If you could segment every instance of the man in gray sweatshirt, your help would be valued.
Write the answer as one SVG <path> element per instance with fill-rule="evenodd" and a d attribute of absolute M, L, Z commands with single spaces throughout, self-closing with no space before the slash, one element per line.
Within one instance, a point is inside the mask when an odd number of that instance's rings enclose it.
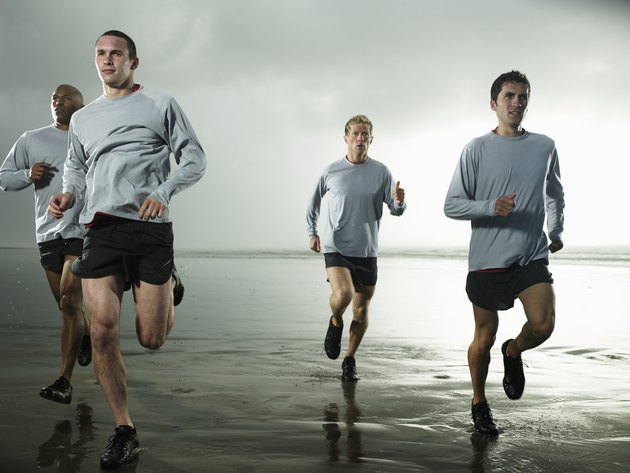
<path fill-rule="evenodd" d="M 47 211 L 49 199 L 61 190 L 63 165 L 67 154 L 68 130 L 71 116 L 84 105 L 81 92 L 72 85 L 62 84 L 54 90 L 51 100 L 51 110 L 54 121 L 51 125 L 26 132 L 19 138 L 10 151 L 0 169 L 0 189 L 4 191 L 19 191 L 30 187 L 34 188 L 36 239 L 40 253 L 40 261 L 62 317 L 61 338 L 61 363 L 59 376 L 52 384 L 41 389 L 40 394 L 43 398 L 66 404 L 70 403 L 72 398 L 71 379 L 76 358 L 83 367 L 91 362 L 91 346 L 89 334 L 89 325 L 84 315 L 82 304 L 81 281 L 70 270 L 71 265 L 81 254 L 85 230 L 78 220 L 81 204 L 60 219 L 53 218 Z"/>
<path fill-rule="evenodd" d="M 92 338 L 95 372 L 112 412 L 116 425 L 115 432 L 101 457 L 101 466 L 107 470 L 127 463 L 135 457 L 139 444 L 129 413 L 126 386 L 126 374 L 119 343 L 119 321 L 121 302 L 125 286 L 131 285 L 134 293 L 137 337 L 141 345 L 154 350 L 163 345 L 174 322 L 174 290 L 178 280 L 173 275 L 173 233 L 169 213 L 171 197 L 200 180 L 205 171 L 206 159 L 200 144 L 186 117 L 174 98 L 134 83 L 134 73 L 139 63 L 134 42 L 127 34 L 112 29 L 100 36 L 95 45 L 95 62 L 103 87 L 103 95 L 75 114 L 71 122 L 69 150 L 63 177 L 63 194 L 53 197 L 49 211 L 57 217 L 73 205 L 75 196 L 86 194 L 79 221 L 88 227 L 82 255 L 72 270 L 82 278 L 84 296 L 92 318 Z M 180 166 L 170 173 L 171 154 Z"/>
<path fill-rule="evenodd" d="M 372 122 L 364 115 L 353 116 L 346 124 L 344 139 L 348 147 L 346 156 L 330 164 L 319 178 L 309 201 L 306 218 L 310 250 L 324 253 L 326 270 L 332 293 L 329 301 L 332 313 L 329 322 L 324 344 L 325 352 L 330 359 L 338 359 L 343 329 L 343 313 L 352 302 L 353 319 L 350 325 L 348 346 L 342 365 L 342 382 L 354 382 L 359 379 L 356 370 L 355 354 L 368 327 L 368 307 L 375 290 L 377 278 L 378 233 L 384 204 L 388 206 L 392 215 L 401 216 L 406 208 L 405 193 L 386 166 L 368 156 L 368 150 L 373 138 Z M 322 199 L 328 194 L 327 216 L 324 221 L 324 232 L 321 241 L 318 234 L 317 225 Z"/>
<path fill-rule="evenodd" d="M 529 132 L 522 128 L 530 96 L 530 83 L 525 75 L 516 70 L 498 76 L 491 88 L 491 109 L 497 113 L 498 125 L 493 131 L 474 139 L 465 146 L 458 163 L 444 205 L 445 214 L 450 218 L 471 221 L 472 233 L 470 242 L 466 290 L 473 307 L 475 326 L 474 338 L 468 350 L 468 361 L 473 388 L 472 413 L 475 431 L 496 437 L 499 432 L 491 413 L 485 390 L 491 351 L 499 325 L 498 311 L 512 308 L 516 297 L 521 301 L 527 320 L 516 338 L 504 341 L 501 348 L 504 366 L 503 388 L 509 399 L 520 399 L 526 383 L 520 353 L 538 346 L 550 337 L 555 325 L 555 299 L 551 274 L 548 269 L 548 252 L 554 253 L 562 248 L 564 196 L 555 142 L 546 136 Z M 550 244 L 543 229 L 546 217 Z"/>

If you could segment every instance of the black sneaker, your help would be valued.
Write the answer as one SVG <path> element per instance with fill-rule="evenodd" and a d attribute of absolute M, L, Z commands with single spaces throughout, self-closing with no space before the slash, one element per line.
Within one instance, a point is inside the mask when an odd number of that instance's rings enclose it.
<path fill-rule="evenodd" d="M 492 436 L 498 436 L 499 434 L 498 429 L 493 419 L 491 410 L 487 401 L 484 401 L 471 407 L 472 416 L 475 431 L 482 434 Z"/>
<path fill-rule="evenodd" d="M 328 357 L 333 360 L 338 358 L 340 354 L 341 348 L 341 341 L 343 330 L 343 325 L 338 327 L 333 324 L 332 319 L 333 317 L 331 316 L 325 339 L 324 345 L 325 351 Z"/>
<path fill-rule="evenodd" d="M 66 404 L 70 404 L 72 399 L 72 387 L 69 381 L 65 377 L 61 376 L 51 385 L 44 387 L 40 390 L 40 396 L 44 398 L 52 401 Z"/>
<path fill-rule="evenodd" d="M 136 433 L 136 429 L 130 426 L 122 425 L 115 428 L 115 434 L 108 439 L 109 443 L 103 453 L 100 460 L 101 467 L 105 469 L 115 469 L 132 461 L 137 454 L 137 450 L 139 446 Z"/>
<path fill-rule="evenodd" d="M 355 382 L 360 379 L 357 374 L 356 367 L 356 360 L 352 357 L 345 357 L 342 363 L 342 376 L 341 378 L 343 382 Z"/>
<path fill-rule="evenodd" d="M 175 285 L 173 288 L 174 306 L 178 306 L 182 301 L 184 294 L 185 289 L 178 274 L 178 273 L 176 268 L 174 264 L 173 267 L 172 276 L 175 281 Z"/>
<path fill-rule="evenodd" d="M 81 340 L 80 345 L 77 356 L 77 360 L 80 366 L 88 366 L 91 362 L 92 358 L 92 354 L 91 339 L 89 333 L 84 333 Z"/>
<path fill-rule="evenodd" d="M 519 399 L 523 394 L 525 383 L 522 360 L 520 354 L 518 357 L 514 358 L 508 356 L 506 351 L 509 343 L 513 339 L 511 339 L 504 342 L 501 349 L 503 355 L 504 369 L 503 387 L 507 397 L 513 400 Z"/>

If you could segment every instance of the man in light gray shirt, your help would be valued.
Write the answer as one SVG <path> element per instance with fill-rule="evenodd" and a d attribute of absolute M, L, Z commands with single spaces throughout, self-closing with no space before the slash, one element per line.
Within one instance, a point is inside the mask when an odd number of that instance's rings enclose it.
<path fill-rule="evenodd" d="M 486 397 L 485 387 L 491 351 L 499 325 L 498 311 L 512 308 L 516 297 L 521 301 L 527 320 L 518 336 L 503 343 L 501 349 L 504 366 L 503 388 L 509 399 L 520 399 L 525 383 L 521 353 L 538 346 L 550 337 L 555 325 L 555 299 L 551 274 L 548 269 L 548 252 L 554 253 L 562 248 L 564 196 L 555 142 L 546 136 L 529 132 L 522 128 L 530 96 L 530 83 L 525 75 L 515 70 L 499 76 L 492 85 L 490 106 L 497 114 L 498 125 L 495 130 L 473 140 L 464 147 L 444 203 L 445 214 L 450 218 L 471 221 L 472 231 L 469 253 L 469 271 L 465 288 L 473 307 L 475 326 L 474 338 L 468 350 L 468 361 L 473 388 L 472 415 L 475 431 L 492 436 L 499 434 Z M 544 230 L 546 216 L 550 244 Z"/>
<path fill-rule="evenodd" d="M 354 382 L 358 380 L 355 355 L 368 326 L 368 307 L 374 293 L 377 277 L 378 233 L 384 204 L 388 206 L 392 215 L 401 216 L 406 208 L 405 193 L 386 166 L 368 156 L 368 150 L 373 138 L 373 125 L 366 115 L 357 115 L 349 119 L 345 126 L 344 139 L 348 147 L 346 156 L 329 165 L 318 180 L 310 199 L 306 216 L 310 250 L 324 253 L 327 276 L 333 292 L 329 300 L 332 313 L 330 318 L 324 344 L 325 352 L 330 359 L 336 359 L 340 356 L 343 327 L 343 313 L 352 302 L 353 318 L 349 331 L 349 343 L 342 365 L 342 382 Z M 321 203 L 326 194 L 328 198 L 323 237 L 320 239 L 317 229 Z"/>
<path fill-rule="evenodd" d="M 76 358 L 83 367 L 91 362 L 91 347 L 88 323 L 84 316 L 82 304 L 81 281 L 70 270 L 71 265 L 81 254 L 85 231 L 78 221 L 81 204 L 60 219 L 53 218 L 47 211 L 49 199 L 61 190 L 63 164 L 67 155 L 69 122 L 73 114 L 83 106 L 83 97 L 79 90 L 69 84 L 61 84 L 54 90 L 51 100 L 51 110 L 54 121 L 51 125 L 26 132 L 19 138 L 10 151 L 0 169 L 0 189 L 4 191 L 19 191 L 33 186 L 35 198 L 35 220 L 36 240 L 39 247 L 41 264 L 44 269 L 48 283 L 62 316 L 61 339 L 61 363 L 59 376 L 54 383 L 41 389 L 40 394 L 43 398 L 66 404 L 70 403 L 72 398 L 71 380 Z"/>
<path fill-rule="evenodd" d="M 101 457 L 101 466 L 109 470 L 133 461 L 138 451 L 139 443 L 128 409 L 126 373 L 119 342 L 119 321 L 122 295 L 126 285 L 132 285 L 136 312 L 136 333 L 141 346 L 154 350 L 163 345 L 173 324 L 177 278 L 173 276 L 173 233 L 169 213 L 171 197 L 200 180 L 205 171 L 206 157 L 190 124 L 176 101 L 172 97 L 134 83 L 134 73 L 139 64 L 134 41 L 122 31 L 110 30 L 99 37 L 95 46 L 95 62 L 103 87 L 103 95 L 73 116 L 70 131 L 70 146 L 63 177 L 63 194 L 53 197 L 50 203 L 50 212 L 58 217 L 73 205 L 75 196 L 85 194 L 85 202 L 79 221 L 88 227 L 82 256 L 72 270 L 82 277 L 86 303 L 92 316 L 92 336 L 95 373 L 114 416 L 115 432 Z M 180 166 L 170 173 L 171 154 Z"/>

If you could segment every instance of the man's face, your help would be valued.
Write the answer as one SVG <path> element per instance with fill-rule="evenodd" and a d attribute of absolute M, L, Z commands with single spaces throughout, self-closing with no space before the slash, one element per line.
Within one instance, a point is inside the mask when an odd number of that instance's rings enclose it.
<path fill-rule="evenodd" d="M 66 86 L 59 86 L 53 93 L 51 100 L 51 111 L 56 123 L 67 125 L 70 123 L 70 119 L 74 112 L 81 108 L 83 104 L 80 96 L 76 94 L 75 90 Z"/>
<path fill-rule="evenodd" d="M 367 152 L 368 148 L 372 141 L 372 137 L 370 134 L 368 125 L 359 123 L 351 125 L 349 132 L 344 137 L 345 141 L 348 145 L 349 152 Z"/>
<path fill-rule="evenodd" d="M 519 128 L 524 118 L 528 104 L 528 92 L 525 84 L 513 82 L 504 83 L 496 101 L 491 101 L 491 107 L 496 113 L 500 125 L 509 128 Z"/>
<path fill-rule="evenodd" d="M 138 62 L 137 58 L 131 59 L 129 53 L 127 42 L 123 39 L 115 36 L 104 36 L 98 39 L 95 48 L 95 64 L 100 77 L 103 83 L 108 86 L 114 88 L 122 88 L 129 85 L 133 82 L 133 71 L 137 66 Z"/>

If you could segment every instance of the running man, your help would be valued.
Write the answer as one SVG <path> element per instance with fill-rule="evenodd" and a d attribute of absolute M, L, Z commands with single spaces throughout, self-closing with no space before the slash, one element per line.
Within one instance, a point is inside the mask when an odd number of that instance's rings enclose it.
<path fill-rule="evenodd" d="M 445 200 L 444 209 L 446 216 L 454 219 L 471 221 L 472 231 L 469 252 L 466 291 L 472 304 L 475 323 L 474 338 L 468 349 L 468 361 L 473 389 L 472 414 L 475 431 L 492 436 L 499 434 L 486 397 L 485 387 L 492 348 L 499 325 L 498 311 L 512 308 L 516 297 L 521 301 L 527 319 L 517 337 L 503 342 L 501 349 L 504 365 L 503 387 L 509 399 L 519 399 L 523 394 L 525 383 L 521 355 L 524 351 L 537 347 L 551 336 L 555 323 L 555 301 L 552 276 L 548 269 L 548 254 L 562 249 L 564 196 L 555 142 L 546 136 L 529 132 L 522 128 L 530 96 L 530 83 L 525 75 L 516 70 L 501 75 L 492 83 L 490 106 L 496 113 L 498 125 L 493 131 L 474 139 L 464 147 Z M 546 216 L 550 244 L 543 230 Z"/>
<path fill-rule="evenodd" d="M 76 359 L 83 366 L 88 366 L 91 360 L 91 347 L 88 322 L 83 311 L 81 281 L 70 270 L 71 264 L 81 255 L 84 231 L 78 220 L 81 204 L 60 219 L 56 219 L 47 213 L 48 203 L 51 196 L 61 191 L 63 165 L 67 155 L 69 123 L 72 115 L 84 105 L 81 92 L 72 85 L 61 84 L 54 91 L 51 99 L 52 125 L 25 132 L 13 146 L 0 169 L 0 188 L 4 191 L 19 191 L 32 186 L 34 190 L 36 238 L 39 248 L 41 264 L 62 317 L 61 336 L 61 364 L 58 378 L 52 384 L 41 389 L 40 394 L 43 398 L 66 404 L 72 401 L 72 389 L 71 380 Z"/>
<path fill-rule="evenodd" d="M 85 301 L 92 318 L 91 328 L 95 373 L 112 412 L 117 427 L 101 457 L 101 467 L 108 469 L 116 468 L 135 459 L 139 444 L 128 406 L 126 372 L 119 344 L 119 321 L 121 302 L 126 285 L 132 285 L 135 304 L 137 336 L 140 344 L 149 349 L 157 349 L 163 345 L 174 322 L 174 306 L 178 284 L 173 262 L 173 232 L 169 214 L 171 197 L 200 180 L 205 170 L 206 158 L 191 125 L 178 104 L 172 97 L 135 83 L 134 74 L 139 64 L 134 41 L 123 32 L 111 30 L 98 37 L 95 46 L 95 65 L 102 83 L 103 95 L 85 107 L 73 117 L 70 129 L 70 147 L 63 178 L 63 193 L 50 199 L 50 213 L 59 217 L 75 204 L 75 196 L 86 195 L 79 221 L 88 227 L 82 255 L 72 269 L 82 279 Z M 170 172 L 171 153 L 179 165 L 175 172 Z"/>
<path fill-rule="evenodd" d="M 340 356 L 343 330 L 343 315 L 348 306 L 352 304 L 353 318 L 350 325 L 348 347 L 342 363 L 342 382 L 355 382 L 359 379 L 356 369 L 355 355 L 368 327 L 368 308 L 375 290 L 377 277 L 378 233 L 383 210 L 383 202 L 387 205 L 392 215 L 401 216 L 406 209 L 405 192 L 394 179 L 386 166 L 368 156 L 368 150 L 373 138 L 373 125 L 366 115 L 358 115 L 349 119 L 345 126 L 344 139 L 347 145 L 347 153 L 345 157 L 332 163 L 324 170 L 315 187 L 309 202 L 306 217 L 310 249 L 318 253 L 323 251 L 327 275 L 332 291 L 329 301 L 332 313 L 329 322 L 324 344 L 325 352 L 330 359 L 336 359 Z M 325 230 L 321 241 L 316 228 L 322 199 L 328 194 L 328 213 L 324 223 Z"/>

